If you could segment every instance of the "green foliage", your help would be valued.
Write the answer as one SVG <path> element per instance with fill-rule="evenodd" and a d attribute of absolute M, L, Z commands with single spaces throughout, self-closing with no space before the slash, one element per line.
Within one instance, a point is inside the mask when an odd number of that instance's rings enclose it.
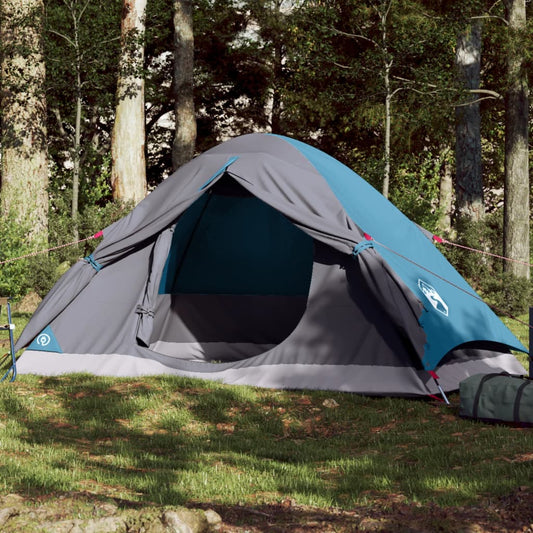
<path fill-rule="evenodd" d="M 47 95 L 50 110 L 59 111 L 64 126 L 74 126 L 75 105 L 79 83 L 83 86 L 83 98 L 87 111 L 110 111 L 114 101 L 120 44 L 120 21 L 122 4 L 122 0 L 74 0 L 67 2 L 60 0 L 46 0 L 45 35 L 45 46 L 49 89 Z M 51 123 L 54 134 L 58 125 L 57 117 L 51 116 Z M 95 124 L 84 123 L 84 126 L 105 127 L 103 122 Z"/>
<path fill-rule="evenodd" d="M 391 2 L 385 28 L 379 17 L 389 2 L 338 0 L 313 2 L 268 0 L 199 0 L 194 2 L 196 105 L 198 117 L 198 150 L 200 153 L 227 136 L 271 128 L 273 97 L 281 98 L 279 131 L 307 141 L 349 165 L 380 191 L 383 176 L 384 95 L 383 61 L 389 60 L 392 100 L 391 200 L 408 216 L 428 229 L 434 229 L 438 216 L 437 201 L 440 145 L 453 145 L 453 108 L 459 96 L 455 85 L 454 50 L 457 31 L 464 29 L 472 17 L 490 15 L 483 19 L 483 86 L 504 94 L 507 29 L 500 19 L 504 16 L 504 4 L 471 0 L 462 3 L 398 0 Z M 70 215 L 76 106 L 78 95 L 82 106 L 79 236 L 83 237 L 104 227 L 126 208 L 111 204 L 109 145 L 119 64 L 121 0 L 45 0 L 45 51 L 47 68 L 48 142 L 51 164 L 49 241 L 51 246 L 73 241 L 72 222 Z M 147 103 L 147 170 L 151 187 L 157 184 L 169 170 L 172 129 L 158 125 L 159 118 L 172 111 L 172 0 L 155 0 L 148 3 L 145 64 Z M 26 284 L 44 293 L 63 268 L 89 252 L 94 243 L 64 249 L 27 261 L 1 266 L 2 290 L 22 295 L 28 270 L 32 279 Z M 483 168 L 486 189 L 497 191 L 502 188 L 505 131 L 502 98 L 487 98 L 482 100 Z M 497 261 L 472 259 L 456 249 L 450 253 L 465 277 L 497 304 L 510 305 L 509 287 L 517 284 L 503 278 L 503 270 Z M 500 249 L 499 225 L 490 216 L 484 227 L 467 228 L 458 220 L 457 231 L 462 241 L 492 251 Z M 10 223 L 3 230 L 1 257 L 24 255 L 26 232 Z M 531 20 L 520 40 L 529 59 L 532 55 Z M 488 193 L 489 210 L 496 210 L 498 196 Z M 515 288 L 510 293 L 517 295 L 526 292 Z"/>
<path fill-rule="evenodd" d="M 46 253 L 0 265 L 0 296 L 4 295 L 19 298 L 23 296 L 29 291 L 35 291 L 43 298 L 63 273 L 75 262 L 91 253 L 100 241 L 90 240 L 79 244 L 71 245 Z M 2 245 L 0 251 L 0 261 L 19 257 L 34 251 L 40 252 L 47 249 L 69 244 L 74 241 L 73 222 L 70 212 L 70 189 L 63 190 L 57 185 L 61 182 L 57 179 L 50 182 L 50 207 L 48 233 L 48 243 L 43 243 L 39 249 L 30 247 L 28 239 L 28 230 L 18 222 L 11 219 L 0 219 L 0 233 L 2 237 Z M 77 222 L 78 234 L 82 239 L 93 235 L 127 214 L 133 206 L 121 203 L 110 201 L 109 172 L 109 158 L 107 163 L 100 168 L 100 173 L 94 180 L 93 184 L 83 179 L 80 197 L 84 198 Z"/>
<path fill-rule="evenodd" d="M 34 256 L 10 262 L 0 265 L 0 296 L 10 296 L 18 300 L 29 291 L 34 291 L 43 298 L 63 273 L 79 259 L 90 254 L 98 244 L 99 240 L 90 240 L 78 245 L 72 245 L 46 253 L 40 253 Z M 16 222 L 0 219 L 0 232 L 2 236 L 2 245 L 0 251 L 0 262 L 11 259 L 15 259 L 35 251 L 41 252 L 49 247 L 59 246 L 73 242 L 72 229 L 72 220 L 66 209 L 50 213 L 49 224 L 49 243 L 38 250 L 30 246 L 28 239 L 28 231 Z M 81 238 L 93 235 L 127 214 L 131 206 L 110 202 L 101 207 L 97 205 L 85 207 L 80 215 L 79 230 Z"/>
<path fill-rule="evenodd" d="M 53 193 L 59 191 L 63 194 L 71 194 L 72 180 L 72 165 L 75 149 L 79 156 L 81 169 L 80 186 L 87 191 L 98 186 L 102 166 L 107 164 L 113 118 L 120 46 L 120 30 L 121 0 L 75 0 L 68 2 L 60 0 L 46 0 L 46 9 L 44 41 L 47 76 L 48 140 L 49 155 L 52 162 L 51 189 Z M 78 103 L 81 107 L 79 148 L 76 148 L 76 118 L 78 111 Z M 84 203 L 93 201 L 81 190 L 79 204 L 82 210 Z"/>
<path fill-rule="evenodd" d="M 6 218 L 0 217 L 0 234 L 2 238 L 0 249 L 0 262 L 18 258 L 31 252 L 33 249 L 28 241 L 28 229 L 23 226 L 11 217 Z M 29 271 L 29 261 L 25 259 L 9 262 L 4 264 L 0 264 L 0 296 L 9 296 L 15 298 L 19 297 L 24 293 L 26 286 L 26 281 Z"/>
<path fill-rule="evenodd" d="M 318 147 L 354 168 L 377 188 L 381 188 L 383 165 L 386 88 L 384 84 L 385 63 L 390 64 L 389 79 L 391 96 L 392 171 L 403 171 L 405 153 L 438 152 L 442 139 L 449 139 L 453 107 L 451 100 L 454 72 L 453 63 L 454 29 L 442 23 L 442 17 L 436 5 L 406 0 L 391 3 L 384 27 L 380 15 L 384 14 L 389 2 L 353 1 L 315 2 L 304 3 L 290 15 L 288 23 L 290 39 L 286 41 L 286 75 L 282 78 L 284 105 L 283 118 L 286 132 Z M 355 148 L 363 155 L 362 164 L 352 165 L 351 151 Z M 368 160 L 370 169 L 364 169 Z"/>
<path fill-rule="evenodd" d="M 429 151 L 425 151 L 405 158 L 402 162 L 396 165 L 396 170 L 391 187 L 390 201 L 412 220 L 429 231 L 435 231 L 439 220 L 440 212 L 438 208 L 439 185 L 441 177 L 442 160 Z"/>
<path fill-rule="evenodd" d="M 454 240 L 459 245 L 494 253 L 501 253 L 501 238 L 502 222 L 501 213 L 489 215 L 481 222 L 474 222 L 466 218 L 459 218 L 455 223 L 454 231 L 457 236 Z M 465 277 L 476 290 L 481 290 L 483 286 L 483 281 L 494 275 L 499 275 L 502 271 L 501 267 L 486 256 L 482 256 L 469 250 L 458 248 L 445 248 L 445 254 L 458 271 Z"/>
<path fill-rule="evenodd" d="M 523 278 L 519 278 L 507 272 L 503 272 L 500 278 L 489 278 L 487 281 L 487 300 L 491 303 L 498 314 L 504 314 L 508 316 L 516 316 L 525 312 L 531 304 L 531 281 Z"/>
<path fill-rule="evenodd" d="M 517 278 L 504 270 L 504 260 L 492 256 L 480 254 L 470 250 L 457 248 L 447 248 L 444 253 L 455 267 L 494 309 L 497 314 L 515 316 L 525 312 L 530 304 L 531 288 L 531 281 L 524 279 Z M 500 210 L 486 216 L 484 220 L 479 222 L 473 222 L 465 218 L 457 220 L 455 227 L 457 234 L 456 242 L 463 246 L 487 252 L 491 254 L 502 255 L 503 216 Z"/>

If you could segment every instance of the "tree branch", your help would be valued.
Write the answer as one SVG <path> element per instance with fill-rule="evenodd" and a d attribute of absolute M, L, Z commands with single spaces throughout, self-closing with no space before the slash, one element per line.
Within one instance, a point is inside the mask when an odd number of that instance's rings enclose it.
<path fill-rule="evenodd" d="M 335 61 L 333 61 L 333 64 L 338 67 L 344 69 L 353 69 L 353 67 L 346 65 L 341 64 Z"/>
<path fill-rule="evenodd" d="M 468 92 L 472 94 L 479 94 L 488 95 L 487 97 L 493 98 L 496 99 L 502 99 L 503 97 L 498 92 L 486 89 L 472 89 L 468 91 Z"/>
<path fill-rule="evenodd" d="M 495 19 L 501 21 L 506 25 L 508 26 L 509 25 L 508 21 L 504 18 L 499 16 L 493 15 L 479 15 L 477 16 L 473 16 L 469 18 L 474 19 Z"/>
<path fill-rule="evenodd" d="M 61 114 L 58 108 L 52 108 L 52 112 L 55 117 L 58 124 L 59 134 L 63 137 L 72 139 L 72 136 L 68 134 L 64 128 L 62 120 Z"/>
<path fill-rule="evenodd" d="M 54 30 L 51 29 L 47 30 L 51 33 L 56 35 L 61 38 L 65 40 L 73 47 L 75 47 L 75 43 L 67 36 Z"/>
<path fill-rule="evenodd" d="M 480 98 L 479 98 L 470 102 L 459 104 L 454 105 L 454 107 L 458 108 L 459 107 L 464 107 L 479 103 L 480 102 L 484 100 L 491 99 L 499 99 L 499 98 L 492 96 L 488 96 Z"/>
<path fill-rule="evenodd" d="M 328 27 L 330 28 L 324 28 L 330 30 L 340 35 L 353 39 L 360 39 L 369 42 L 375 46 L 379 47 L 379 45 L 376 41 L 365 36 L 360 34 L 356 34 L 345 32 L 341 30 L 336 29 L 338 28 Z"/>

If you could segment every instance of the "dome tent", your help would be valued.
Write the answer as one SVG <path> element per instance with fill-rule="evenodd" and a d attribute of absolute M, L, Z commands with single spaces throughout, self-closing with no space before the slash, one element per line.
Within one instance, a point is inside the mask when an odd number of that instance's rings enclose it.
<path fill-rule="evenodd" d="M 60 279 L 40 305 L 17 342 L 16 350 L 28 347 L 17 362 L 18 372 L 48 375 L 81 372 L 112 376 L 172 374 L 268 387 L 341 390 L 376 395 L 426 395 L 438 392 L 432 375 L 435 371 L 444 390 L 457 390 L 460 381 L 471 374 L 499 371 L 526 373 L 509 350 L 526 350 L 522 345 L 439 252 L 426 233 L 355 173 L 323 152 L 296 140 L 271 134 L 249 134 L 229 140 L 193 159 L 164 181 L 128 215 L 103 231 L 103 239 L 92 255 L 78 262 Z"/>

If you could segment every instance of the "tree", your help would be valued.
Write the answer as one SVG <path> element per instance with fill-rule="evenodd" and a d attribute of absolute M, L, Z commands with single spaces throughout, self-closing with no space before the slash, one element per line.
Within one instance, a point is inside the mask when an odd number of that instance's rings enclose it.
<path fill-rule="evenodd" d="M 233 0 L 198 0 L 192 3 L 192 12 L 194 32 L 194 103 L 197 132 L 196 139 L 196 151 L 201 152 L 211 147 L 229 135 L 237 135 L 265 127 L 265 89 L 267 82 L 265 68 L 261 62 L 259 48 L 255 40 L 251 38 L 250 21 L 244 2 Z M 179 67 L 175 61 L 174 0 L 154 0 L 147 4 L 146 81 L 147 174 L 150 186 L 155 186 L 174 166 L 168 146 L 172 146 L 175 140 L 175 125 L 180 127 L 173 118 L 175 113 L 176 99 L 175 67 Z M 193 100 L 191 92 L 188 106 L 191 114 Z"/>
<path fill-rule="evenodd" d="M 247 4 L 250 14 L 249 28 L 254 30 L 258 55 L 257 59 L 263 66 L 266 76 L 265 94 L 267 98 L 264 104 L 265 121 L 271 132 L 280 134 L 285 133 L 285 125 L 283 121 L 285 80 L 287 73 L 285 66 L 287 59 L 290 20 L 302 4 L 301 0 L 248 0 Z"/>
<path fill-rule="evenodd" d="M 146 0 L 124 0 L 121 27 L 121 55 L 117 88 L 117 104 L 111 144 L 112 160 L 111 182 L 114 199 L 136 204 L 146 196 L 145 129 L 144 88 L 144 43 Z"/>
<path fill-rule="evenodd" d="M 54 185 L 56 191 L 66 186 L 65 181 L 71 182 L 70 214 L 74 235 L 78 235 L 78 213 L 80 209 L 80 194 L 85 190 L 96 187 L 98 176 L 91 180 L 92 164 L 101 169 L 101 162 L 109 148 L 108 134 L 102 126 L 110 115 L 110 90 L 116 83 L 116 63 L 118 59 L 119 15 L 116 4 L 98 0 L 47 0 L 45 26 L 46 34 L 45 47 L 48 70 L 51 74 L 47 87 L 50 102 L 49 141 L 56 166 L 54 177 L 62 182 Z M 116 25 L 116 31 L 110 31 Z"/>
<path fill-rule="evenodd" d="M 467 99 L 456 106 L 456 210 L 459 216 L 463 216 L 473 221 L 478 221 L 483 217 L 484 211 L 482 170 L 480 101 L 476 93 L 480 86 L 481 58 L 481 36 L 482 26 L 480 21 L 476 19 L 468 24 L 466 28 L 458 34 L 456 52 L 456 64 L 459 82 Z"/>
<path fill-rule="evenodd" d="M 285 120 L 289 131 L 294 132 L 363 173 L 366 179 L 385 193 L 395 197 L 404 186 L 398 169 L 419 164 L 418 157 L 444 159 L 448 149 L 441 149 L 450 143 L 447 125 L 451 118 L 451 73 L 445 67 L 450 61 L 453 44 L 449 28 L 443 23 L 441 14 L 415 0 L 383 0 L 379 2 L 346 0 L 323 2 L 305 2 L 291 31 L 294 39 L 285 68 L 290 72 L 285 93 Z M 422 175 L 419 180 L 422 186 L 424 182 Z M 426 196 L 423 202 L 432 202 Z"/>
<path fill-rule="evenodd" d="M 48 200 L 48 165 L 46 119 L 45 72 L 42 35 L 43 0 L 2 0 L 1 7 L 0 35 L 3 48 L 1 69 L 2 83 L 2 95 L 1 99 L 2 119 L 1 142 L 2 150 L 1 173 L 1 209 L 3 217 L 13 219 L 28 229 L 28 235 L 35 247 L 42 246 L 47 240 Z"/>
<path fill-rule="evenodd" d="M 194 82 L 193 78 L 194 60 L 194 41 L 192 7 L 192 0 L 173 0 L 174 52 L 174 64 L 173 87 L 174 97 L 175 131 L 172 149 L 172 155 L 173 171 L 193 158 L 197 132 L 194 99 Z"/>
<path fill-rule="evenodd" d="M 505 185 L 504 208 L 504 256 L 524 263 L 507 262 L 505 266 L 506 271 L 518 277 L 529 279 L 530 271 L 528 264 L 530 259 L 529 238 L 530 221 L 529 202 L 530 193 L 529 186 L 528 127 L 528 86 L 523 43 L 523 37 L 526 26 L 526 0 L 504 0 L 508 27 L 507 72 L 507 87 L 505 99 Z"/>

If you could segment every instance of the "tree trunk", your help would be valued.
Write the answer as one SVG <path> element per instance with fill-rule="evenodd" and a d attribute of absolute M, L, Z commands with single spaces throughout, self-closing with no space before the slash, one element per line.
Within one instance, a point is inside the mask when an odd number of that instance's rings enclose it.
<path fill-rule="evenodd" d="M 506 14 L 508 23 L 509 43 L 507 51 L 507 89 L 505 103 L 505 183 L 504 210 L 504 256 L 529 264 L 529 198 L 530 194 L 528 168 L 529 164 L 528 151 L 528 86 L 522 33 L 526 30 L 526 0 L 505 0 Z M 528 265 L 514 262 L 506 262 L 504 270 L 518 277 L 529 279 L 530 270 Z"/>
<path fill-rule="evenodd" d="M 197 130 L 193 92 L 194 43 L 192 9 L 192 0 L 173 0 L 174 22 L 174 89 L 175 132 L 172 149 L 172 162 L 174 171 L 193 158 L 195 147 Z"/>
<path fill-rule="evenodd" d="M 117 90 L 117 100 L 116 113 L 111 142 L 112 161 L 111 182 L 114 199 L 129 202 L 137 203 L 145 197 L 147 192 L 146 177 L 145 146 L 144 78 L 142 71 L 144 64 L 144 45 L 146 0 L 124 0 L 121 28 L 122 49 Z"/>
<path fill-rule="evenodd" d="M 438 230 L 448 236 L 451 232 L 452 220 L 453 190 L 452 167 L 449 155 L 451 152 L 451 147 L 445 147 L 442 151 L 443 164 L 442 165 L 442 173 L 439 186 L 439 208 L 440 214 L 438 224 Z"/>
<path fill-rule="evenodd" d="M 389 1 L 382 4 L 382 10 L 379 12 L 382 36 L 382 47 L 381 52 L 383 56 L 383 76 L 385 92 L 385 104 L 384 159 L 384 170 L 382 188 L 382 193 L 385 198 L 389 198 L 390 180 L 391 156 L 391 106 L 393 94 L 391 91 L 390 77 L 393 60 L 390 56 L 388 48 L 388 16 L 393 3 Z"/>
<path fill-rule="evenodd" d="M 385 96 L 385 121 L 384 144 L 384 171 L 382 189 L 382 193 L 385 198 L 389 198 L 390 178 L 391 156 L 391 105 L 392 97 L 390 89 L 390 64 L 385 64 L 384 79 L 386 95 Z"/>
<path fill-rule="evenodd" d="M 473 221 L 482 220 L 484 213 L 483 188 L 481 154 L 481 129 L 480 108 L 477 96 L 468 94 L 467 101 L 456 107 L 456 209 L 459 216 L 466 217 Z M 475 21 L 463 32 L 457 36 L 456 61 L 459 81 L 466 92 L 479 89 L 480 80 L 481 46 L 481 25 L 480 21 Z"/>
<path fill-rule="evenodd" d="M 81 49 L 79 39 L 79 18 L 75 12 L 72 12 L 74 35 L 73 43 L 75 55 L 76 81 L 76 102 L 75 125 L 73 153 L 73 166 L 72 193 L 71 212 L 73 227 L 73 235 L 75 240 L 79 239 L 78 221 L 79 203 L 80 173 L 81 139 L 82 100 L 81 59 L 82 61 Z"/>
<path fill-rule="evenodd" d="M 42 20 L 44 8 L 42 0 L 2 0 L 0 33 L 3 49 L 1 69 L 2 87 L 1 107 L 2 113 L 1 148 L 1 213 L 3 217 L 9 217 L 28 229 L 28 235 L 36 248 L 47 242 L 48 202 L 48 162 L 46 121 L 45 72 L 42 44 Z"/>
<path fill-rule="evenodd" d="M 274 42 L 273 67 L 272 101 L 271 120 L 271 132 L 277 134 L 283 134 L 282 124 L 281 120 L 282 114 L 282 99 L 279 87 L 280 81 L 282 79 L 283 67 L 283 46 L 281 42 Z M 277 16 L 283 16 L 280 12 Z"/>

